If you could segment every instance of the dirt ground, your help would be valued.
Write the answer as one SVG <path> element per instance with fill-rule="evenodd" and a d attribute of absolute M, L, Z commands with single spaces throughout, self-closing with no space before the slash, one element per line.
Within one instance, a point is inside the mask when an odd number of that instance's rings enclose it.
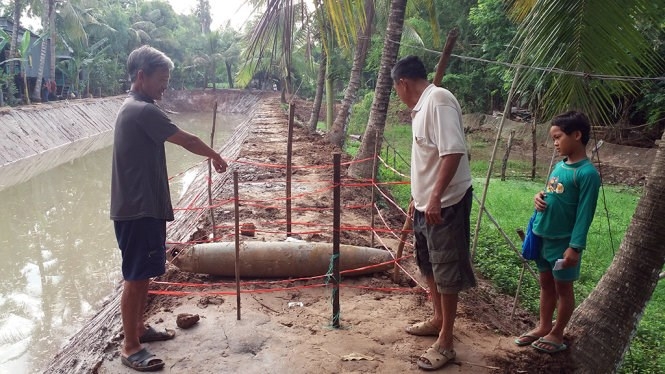
<path fill-rule="evenodd" d="M 151 285 L 152 290 L 193 292 L 184 296 L 151 295 L 147 314 L 149 322 L 156 326 L 176 329 L 177 336 L 174 340 L 146 344 L 151 351 L 166 362 L 165 371 L 176 373 L 383 373 L 420 372 L 416 364 L 418 357 L 435 341 L 434 337 L 416 337 L 403 332 L 406 325 L 427 319 L 433 311 L 412 257 L 402 262 L 412 278 L 402 275 L 399 284 L 393 283 L 391 271 L 357 278 L 343 278 L 340 294 L 340 329 L 332 328 L 331 287 L 321 279 L 298 281 L 268 280 L 276 283 L 248 283 L 249 279 L 243 279 L 239 321 L 233 280 L 198 274 L 181 273 L 173 267 L 159 280 L 172 283 Z M 558 373 L 570 371 L 564 353 L 552 357 L 514 346 L 513 339 L 533 326 L 536 318 L 517 307 L 513 316 L 513 296 L 499 295 L 489 282 L 479 278 L 479 286 L 471 291 L 462 293 L 455 330 L 456 361 L 439 371 L 443 373 Z M 284 203 L 284 169 L 265 165 L 284 165 L 286 160 L 287 118 L 276 97 L 265 100 L 237 163 L 231 165 L 240 173 L 241 223 L 253 222 L 256 227 L 256 237 L 242 240 L 284 241 Z M 321 136 L 307 134 L 303 128 L 295 127 L 293 165 L 306 167 L 294 169 L 293 200 L 293 216 L 295 238 L 309 241 L 328 242 L 332 240 L 332 215 L 331 166 L 333 149 Z M 343 179 L 342 243 L 364 246 L 371 246 L 369 231 L 370 213 L 366 206 L 370 201 L 369 188 L 352 186 Z M 93 372 L 100 373 L 124 373 L 133 372 L 121 365 L 118 350 L 122 337 L 118 335 L 108 347 L 105 359 Z M 217 213 L 218 235 L 229 238 L 232 234 L 233 216 L 232 207 L 222 207 Z M 382 203 L 381 214 L 391 230 L 398 233 L 405 219 L 398 209 Z M 385 229 L 376 235 L 375 246 L 382 245 L 394 253 L 398 244 L 397 236 Z M 202 319 L 193 328 L 185 330 L 175 327 L 178 313 L 197 313 Z M 300 109 L 299 114 L 304 124 L 309 117 L 309 111 Z M 174 284 L 187 282 L 200 285 L 194 288 Z M 377 216 L 377 227 L 386 228 Z M 412 253 L 407 245 L 405 255 Z"/>

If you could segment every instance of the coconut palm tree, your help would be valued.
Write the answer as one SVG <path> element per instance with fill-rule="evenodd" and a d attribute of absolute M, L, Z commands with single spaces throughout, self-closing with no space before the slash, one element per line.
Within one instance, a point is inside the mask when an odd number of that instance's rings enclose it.
<path fill-rule="evenodd" d="M 13 5 L 13 22 L 11 38 L 10 43 L 9 54 L 8 58 L 15 58 L 17 50 L 18 44 L 18 37 L 20 24 L 21 14 L 23 10 L 24 2 L 23 0 L 14 0 Z M 9 64 L 9 70 L 12 75 L 15 71 L 15 62 L 11 61 Z"/>
<path fill-rule="evenodd" d="M 365 21 L 361 31 L 357 35 L 357 41 L 354 53 L 353 63 L 349 80 L 342 103 L 328 136 L 328 140 L 333 144 L 342 147 L 346 136 L 346 129 L 350 115 L 351 107 L 356 100 L 358 91 L 360 84 L 361 76 L 368 50 L 371 43 L 372 29 L 375 11 L 374 6 L 374 0 L 365 0 L 364 5 Z"/>
<path fill-rule="evenodd" d="M 42 42 L 41 45 L 40 56 L 38 64 L 36 83 L 32 95 L 34 101 L 40 99 L 42 86 L 40 83 L 42 81 L 44 68 L 46 63 L 46 52 L 48 46 L 46 42 Z M 55 15 L 55 0 L 43 0 L 42 8 L 43 12 L 42 19 L 42 33 L 45 34 L 48 32 L 52 35 L 50 21 Z M 52 37 L 50 44 L 54 46 L 54 40 Z M 54 79 L 54 75 L 50 75 L 50 79 Z"/>
<path fill-rule="evenodd" d="M 317 80 L 316 92 L 308 125 L 308 130 L 312 133 L 316 131 L 318 123 L 319 115 L 321 107 L 325 82 L 326 78 L 327 64 L 327 58 L 325 54 L 325 49 L 322 49 Z"/>
<path fill-rule="evenodd" d="M 391 0 L 387 30 L 385 36 L 380 68 L 368 124 L 355 160 L 361 160 L 372 157 L 375 152 L 375 147 L 380 147 L 393 83 L 390 75 L 391 69 L 397 59 L 404 22 L 407 0 Z M 349 175 L 359 178 L 371 178 L 373 173 L 373 164 L 368 162 L 355 163 L 350 166 L 348 171 Z"/>

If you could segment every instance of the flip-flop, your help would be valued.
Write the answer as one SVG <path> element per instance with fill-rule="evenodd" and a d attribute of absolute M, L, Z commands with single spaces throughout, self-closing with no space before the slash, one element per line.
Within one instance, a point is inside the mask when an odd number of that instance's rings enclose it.
<path fill-rule="evenodd" d="M 430 321 L 426 321 L 422 322 L 419 322 L 405 328 L 406 332 L 412 335 L 421 336 L 438 336 L 441 329 L 432 324 Z"/>
<path fill-rule="evenodd" d="M 517 346 L 521 347 L 529 345 L 541 338 L 542 337 L 529 333 L 524 333 L 514 340 L 514 342 Z"/>
<path fill-rule="evenodd" d="M 560 344 L 543 338 L 539 338 L 539 339 L 531 344 L 531 346 L 539 351 L 551 354 L 559 352 L 567 349 L 567 345 L 564 343 Z M 536 345 L 536 343 L 545 344 L 547 348 Z"/>
<path fill-rule="evenodd" d="M 121 355 L 121 360 L 122 364 L 128 367 L 140 372 L 144 372 L 157 371 L 162 369 L 165 365 L 164 361 L 158 358 L 153 354 L 148 351 L 148 350 L 144 348 L 139 351 L 127 357 Z"/>
<path fill-rule="evenodd" d="M 422 355 L 421 355 L 416 364 L 422 369 L 427 370 L 438 370 L 449 362 L 455 359 L 456 355 L 455 350 L 441 350 L 439 346 L 433 345 Z"/>
<path fill-rule="evenodd" d="M 170 329 L 165 329 L 162 331 L 155 330 L 152 326 L 148 326 L 147 330 L 145 331 L 143 335 L 139 337 L 139 342 L 142 343 L 152 342 L 159 341 L 163 341 L 173 339 L 175 336 L 175 331 Z"/>

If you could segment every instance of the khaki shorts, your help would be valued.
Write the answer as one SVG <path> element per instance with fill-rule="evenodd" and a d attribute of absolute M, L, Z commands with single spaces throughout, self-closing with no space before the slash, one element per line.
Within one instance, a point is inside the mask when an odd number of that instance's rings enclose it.
<path fill-rule="evenodd" d="M 454 294 L 476 286 L 476 281 L 471 262 L 469 249 L 470 245 L 470 215 L 472 203 L 472 190 L 470 187 L 461 201 L 454 205 L 441 209 L 442 223 L 435 225 L 427 225 L 423 212 L 415 211 L 414 220 L 415 253 L 417 265 L 424 276 L 433 276 L 436 283 L 438 292 L 444 294 Z"/>

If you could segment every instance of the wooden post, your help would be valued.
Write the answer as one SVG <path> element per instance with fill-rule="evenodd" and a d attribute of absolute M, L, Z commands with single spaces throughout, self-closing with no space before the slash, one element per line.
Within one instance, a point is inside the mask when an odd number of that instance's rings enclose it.
<path fill-rule="evenodd" d="M 534 113 L 531 125 L 532 145 L 532 157 L 531 180 L 535 181 L 536 174 L 537 160 L 537 129 L 536 125 L 537 117 L 537 113 Z"/>
<path fill-rule="evenodd" d="M 292 204 L 291 198 L 292 194 L 291 188 L 292 176 L 292 151 L 294 118 L 295 104 L 291 103 L 289 106 L 289 112 L 287 146 L 287 154 L 286 177 L 286 228 L 287 234 L 285 235 L 289 238 L 292 234 L 291 210 Z"/>
<path fill-rule="evenodd" d="M 239 263 L 240 241 L 239 197 L 238 180 L 238 172 L 234 170 L 233 174 L 234 184 L 234 196 L 235 218 L 235 272 L 236 288 L 237 316 L 237 320 L 241 320 L 241 303 L 240 280 L 240 276 L 239 272 L 240 268 Z"/>
<path fill-rule="evenodd" d="M 456 27 L 449 31 L 444 48 L 440 57 L 440 59 L 437 65 L 437 69 L 432 83 L 437 86 L 441 86 L 442 80 L 451 54 L 457 39 L 459 35 L 459 29 Z"/>
<path fill-rule="evenodd" d="M 211 223 L 212 227 L 213 241 L 216 236 L 216 230 L 215 232 L 216 223 L 213 206 L 212 189 L 212 160 L 208 158 L 208 201 Z M 216 124 L 216 117 L 218 104 L 215 100 L 213 112 L 213 117 L 212 128 L 210 138 L 210 147 L 214 149 L 214 139 Z"/>
<path fill-rule="evenodd" d="M 375 149 L 373 163 L 372 176 L 371 197 L 370 212 L 371 218 L 370 247 L 374 247 L 375 241 L 374 233 L 375 217 L 375 212 L 374 208 L 376 197 L 376 193 L 375 188 L 378 188 L 375 183 L 376 179 L 378 151 L 378 146 L 379 132 L 378 129 L 375 133 Z"/>
<path fill-rule="evenodd" d="M 340 240 L 341 218 L 341 189 L 340 185 L 341 155 L 340 153 L 333 153 L 333 160 L 334 167 L 333 176 L 333 182 L 334 186 L 333 195 L 333 253 L 332 257 L 333 265 L 333 273 L 332 277 L 333 287 L 333 307 L 332 324 L 333 328 L 340 328 L 340 308 L 339 293 L 340 271 L 339 267 L 340 261 Z"/>
<path fill-rule="evenodd" d="M 505 173 L 507 168 L 507 164 L 509 157 L 515 134 L 515 130 L 511 130 L 507 144 L 506 149 L 504 156 L 502 160 L 501 173 L 501 181 L 505 181 Z"/>

